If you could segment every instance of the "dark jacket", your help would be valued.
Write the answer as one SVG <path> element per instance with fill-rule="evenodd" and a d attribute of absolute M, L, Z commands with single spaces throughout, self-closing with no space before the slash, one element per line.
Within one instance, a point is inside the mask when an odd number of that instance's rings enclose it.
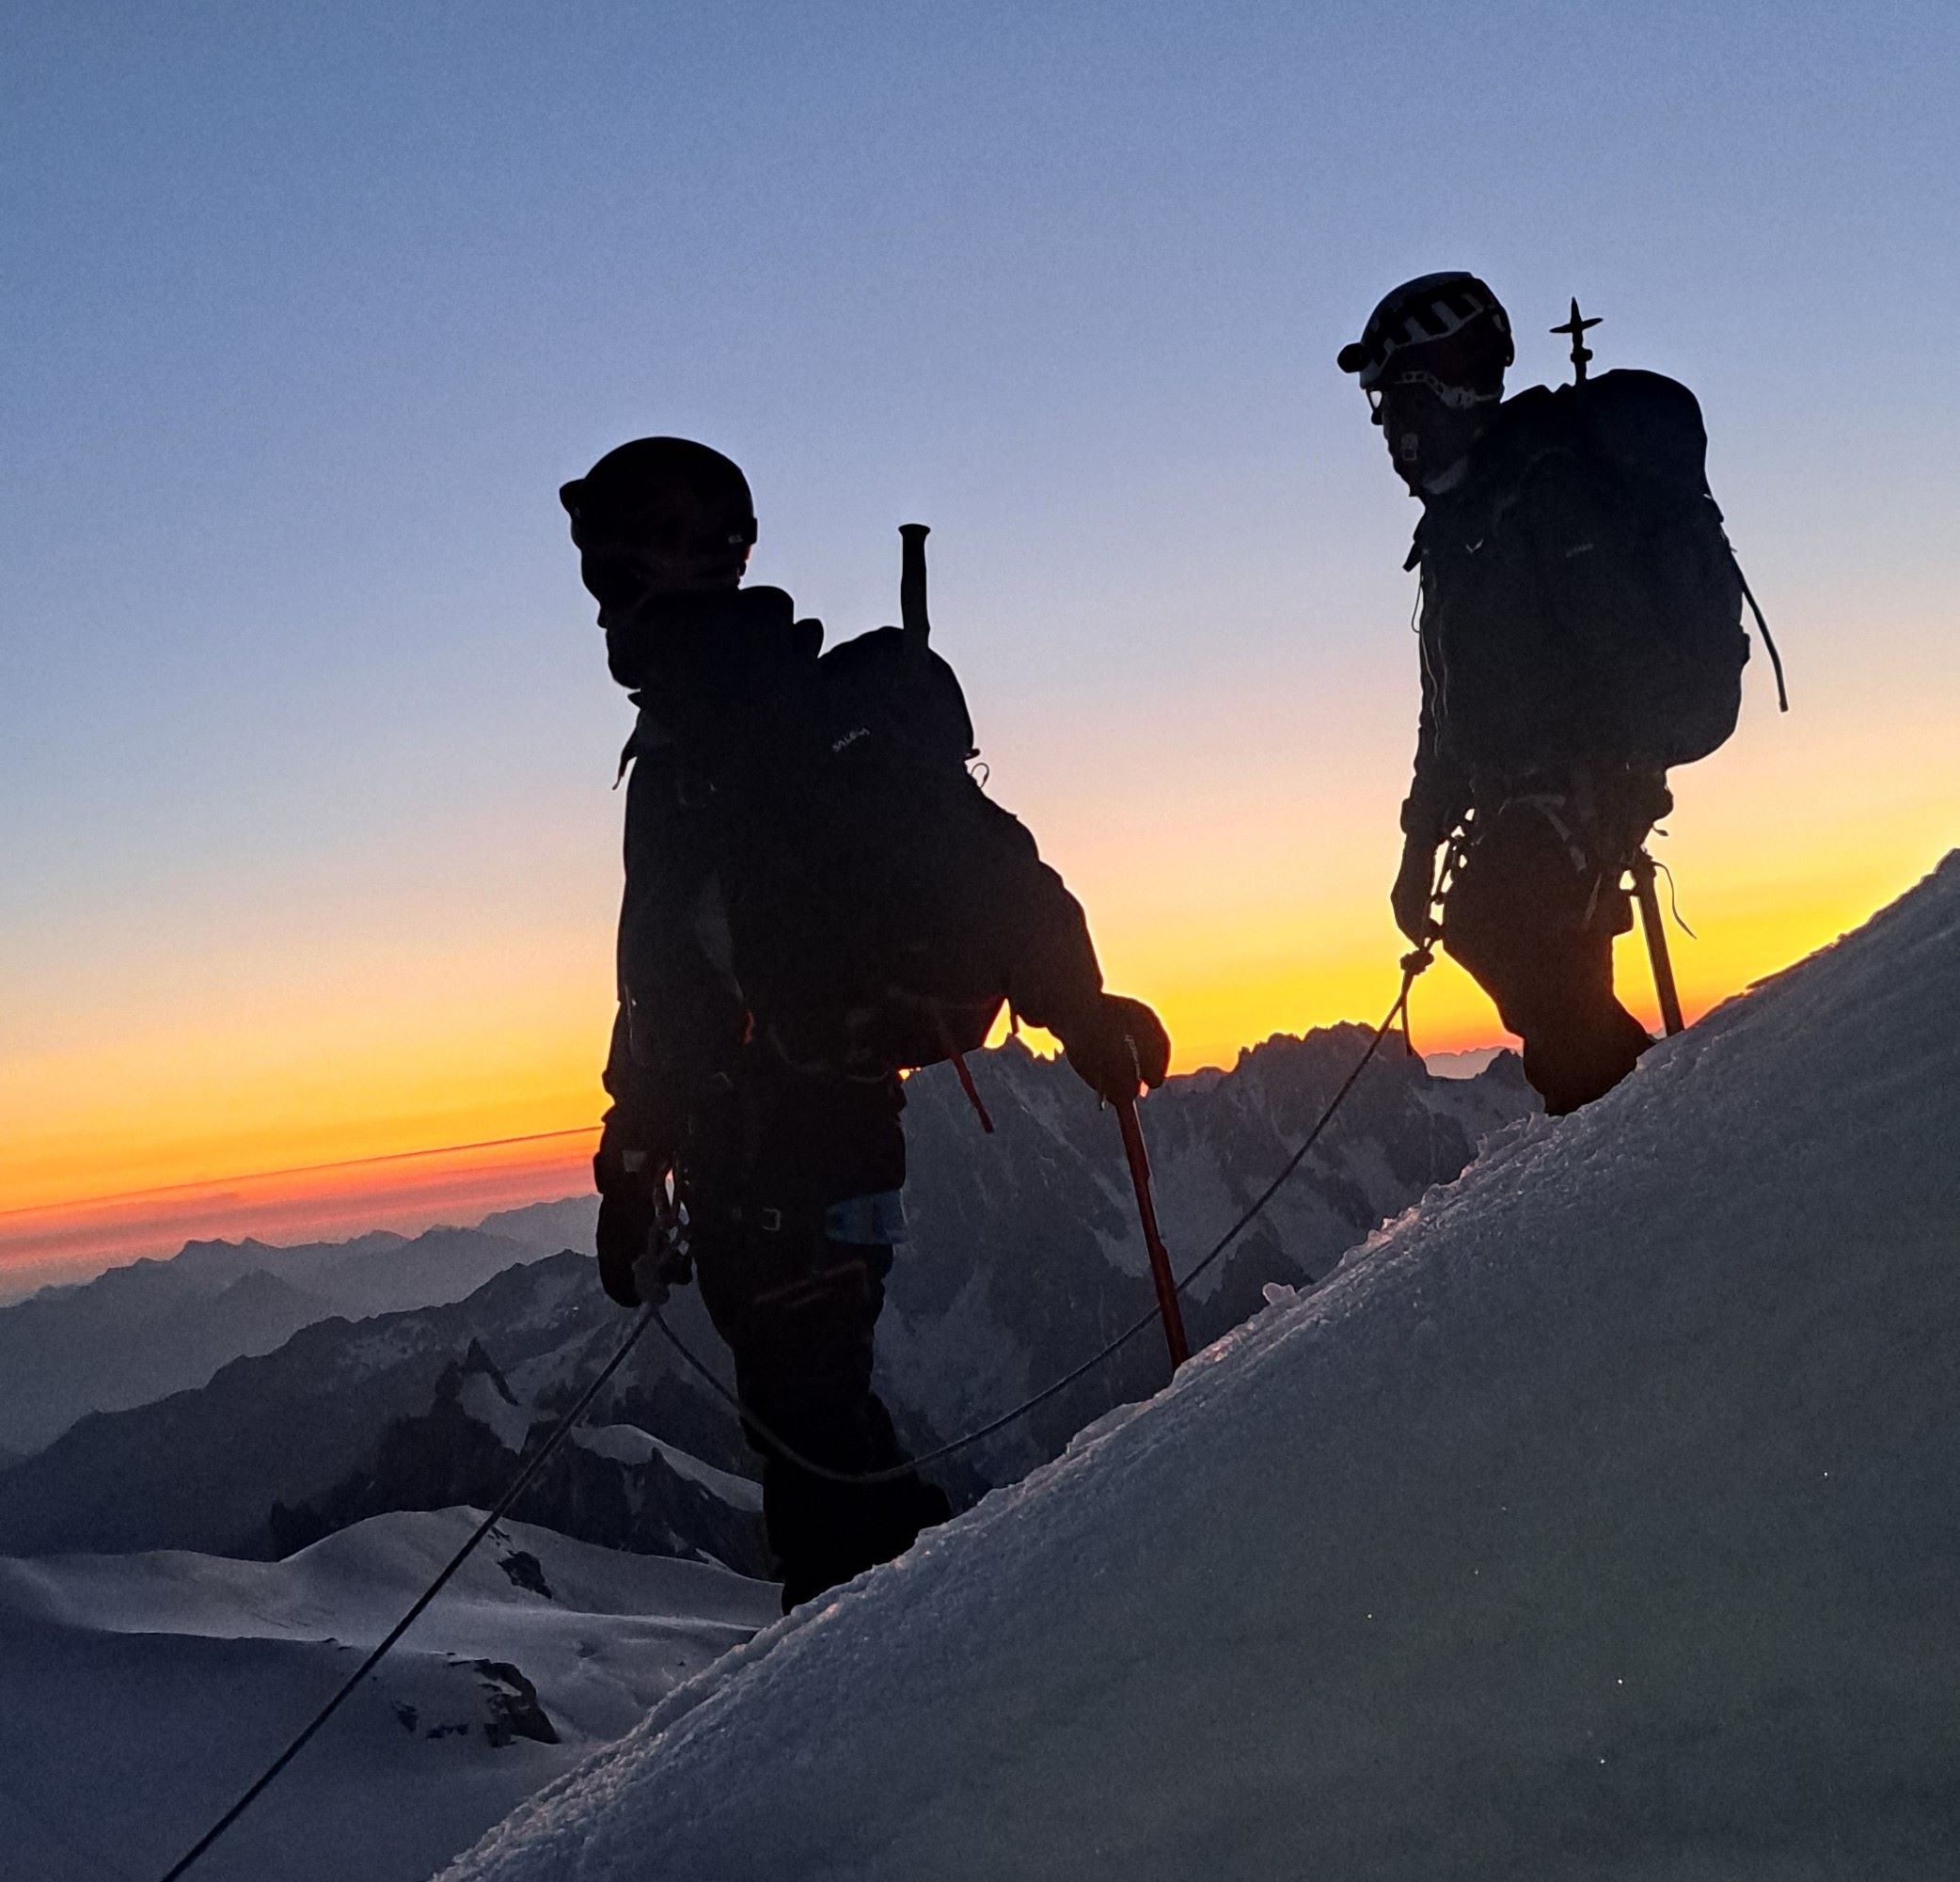
<path fill-rule="evenodd" d="M 641 716 L 626 750 L 625 882 L 617 949 L 620 1004 L 604 1082 L 611 1099 L 598 1164 L 601 1188 L 680 1153 L 699 1192 L 756 1205 L 817 1205 L 899 1188 L 905 1179 L 901 1084 L 894 1068 L 792 1063 L 775 1041 L 825 1031 L 822 1013 L 755 1012 L 724 887 L 756 861 L 725 853 L 737 837 L 710 807 L 738 792 L 767 818 L 773 795 L 787 820 L 799 813 L 796 767 L 782 761 L 807 738 L 823 636 L 819 623 L 795 620 L 787 594 L 764 588 L 670 597 L 608 642 L 613 676 L 629 688 Z M 1097 1002 L 1101 978 L 1081 908 L 1008 813 L 984 803 L 994 835 L 973 861 L 992 876 L 984 892 L 1009 937 L 1005 993 L 1027 1020 L 1061 1032 Z M 814 987 L 797 996 L 807 1006 L 828 997 Z M 819 905 L 801 918 L 823 923 Z"/>
<path fill-rule="evenodd" d="M 1403 831 L 1427 843 L 1440 843 L 1474 801 L 1501 799 L 1525 781 L 1620 764 L 1602 663 L 1592 658 L 1591 629 L 1613 617 L 1610 568 L 1591 552 L 1609 507 L 1623 499 L 1611 479 L 1562 440 L 1546 436 L 1536 420 L 1547 394 L 1535 388 L 1502 405 L 1473 450 L 1460 486 L 1427 499 L 1407 565 L 1421 568 L 1421 713 L 1413 782 L 1400 814 Z"/>

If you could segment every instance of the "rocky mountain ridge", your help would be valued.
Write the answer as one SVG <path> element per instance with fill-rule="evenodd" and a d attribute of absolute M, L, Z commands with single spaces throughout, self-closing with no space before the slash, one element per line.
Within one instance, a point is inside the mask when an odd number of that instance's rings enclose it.
<path fill-rule="evenodd" d="M 505 1268 L 540 1258 L 564 1243 L 533 1238 L 575 1223 L 573 1205 L 549 1205 L 550 1216 L 514 1210 L 473 1229 L 436 1227 L 412 1238 L 379 1230 L 346 1241 L 283 1247 L 256 1241 L 193 1241 L 168 1260 L 145 1259 L 106 1271 L 87 1283 L 50 1288 L 0 1310 L 0 1445 L 24 1452 L 42 1448 L 89 1412 L 127 1410 L 205 1383 L 230 1359 L 272 1352 L 302 1328 L 337 1315 L 350 1320 L 460 1300 Z"/>
<path fill-rule="evenodd" d="M 567 1252 L 498 1273 L 463 1301 L 354 1321 L 333 1318 L 306 1327 L 272 1353 L 234 1360 L 203 1386 L 121 1413 L 92 1415 L 9 1474 L 0 1510 L 0 1553 L 177 1547 L 263 1558 L 361 1515 L 495 1498 L 532 1425 L 564 1406 L 610 1353 L 624 1327 L 582 1255 Z M 909 1082 L 911 1238 L 895 1263 L 880 1340 L 880 1380 L 903 1432 L 921 1448 L 954 1436 L 1062 1374 L 1152 1303 L 1114 1122 L 1066 1067 L 1010 1045 L 973 1060 L 997 1131 L 987 1138 L 946 1068 Z M 1303 1287 L 1326 1273 L 1343 1251 L 1469 1162 L 1478 1139 L 1533 1108 L 1512 1059 L 1474 1080 L 1435 1080 L 1395 1040 L 1383 1046 L 1324 1141 L 1241 1240 L 1191 1291 L 1186 1317 L 1198 1344 L 1256 1310 L 1269 1283 Z M 755 1467 L 734 1418 L 657 1338 L 644 1340 L 593 1414 L 616 1454 L 601 1471 L 590 1447 L 546 1478 L 527 1514 L 593 1541 L 750 1562 L 726 1495 L 690 1495 L 688 1469 L 745 1475 Z M 1181 1273 L 1265 1186 L 1351 1068 L 1367 1035 L 1346 1026 L 1251 1049 L 1233 1070 L 1174 1079 L 1145 1106 L 1164 1228 Z M 1148 1394 L 1162 1379 L 1162 1343 L 1148 1333 L 1024 1423 L 940 1473 L 958 1502 L 1020 1474 L 1115 1403 Z M 676 1295 L 668 1317 L 683 1338 L 727 1379 L 726 1358 L 691 1288 Z M 464 1386 L 489 1370 L 498 1392 L 466 1403 Z"/>

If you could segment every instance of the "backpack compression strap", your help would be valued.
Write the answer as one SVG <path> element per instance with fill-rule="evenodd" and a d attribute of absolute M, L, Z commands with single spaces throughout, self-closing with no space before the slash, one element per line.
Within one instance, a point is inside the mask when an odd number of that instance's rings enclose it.
<path fill-rule="evenodd" d="M 1782 663 L 1766 621 L 1731 547 L 1730 556 L 1745 598 L 1756 622 L 1771 662 L 1778 691 L 1779 711 L 1786 713 L 1790 710 Z"/>

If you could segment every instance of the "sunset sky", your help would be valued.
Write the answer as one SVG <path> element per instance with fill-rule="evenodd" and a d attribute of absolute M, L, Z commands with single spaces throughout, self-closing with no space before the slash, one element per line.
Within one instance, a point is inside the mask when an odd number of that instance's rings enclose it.
<path fill-rule="evenodd" d="M 1387 286 L 1430 268 L 1473 267 L 1506 299 L 1521 340 L 1514 387 L 1561 377 L 1567 297 L 1602 315 L 1596 362 L 1673 372 L 1702 397 L 1715 494 L 1788 662 L 1794 710 L 1780 720 L 1759 656 L 1736 739 L 1678 779 L 1664 855 L 1698 940 L 1675 939 L 1691 1011 L 1791 962 L 1909 886 L 1960 837 L 1960 568 L 1954 413 L 1960 406 L 1960 8 L 1925 5 L 752 5 L 16 8 L 0 88 L 6 301 L 0 315 L 0 1297 L 35 1276 L 248 1227 L 276 1238 L 452 1219 L 579 1186 L 609 1012 L 621 800 L 609 791 L 631 710 L 609 681 L 554 492 L 614 442 L 652 431 L 704 437 L 749 469 L 763 527 L 753 570 L 843 636 L 895 617 L 898 521 L 931 522 L 936 641 L 963 674 L 997 798 L 1024 817 L 1087 906 L 1112 983 L 1162 1007 L 1184 1068 L 1229 1062 L 1242 1043 L 1387 1007 L 1400 945 L 1385 908 L 1416 713 L 1409 502 L 1335 356 Z M 1498 1039 L 1488 1004 L 1447 964 L 1417 988 L 1415 1037 L 1428 1051 Z M 1652 1011 L 1644 960 L 1626 950 L 1621 975 Z"/>

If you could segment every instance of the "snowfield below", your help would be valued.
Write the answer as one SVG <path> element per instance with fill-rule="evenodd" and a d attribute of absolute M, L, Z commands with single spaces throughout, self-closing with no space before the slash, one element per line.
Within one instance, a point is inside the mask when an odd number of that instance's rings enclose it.
<path fill-rule="evenodd" d="M 760 1636 L 521 1809 L 448 1873 L 450 1882 L 972 1877 L 1667 1878 L 1667 1882 L 1952 1877 L 1960 1824 L 1960 858 L 1863 929 L 1655 1050 L 1623 1087 L 1573 1118 L 1516 1126 L 1466 1174 L 1377 1235 L 1320 1289 L 1275 1305 L 1203 1353 L 1155 1400 L 1102 1420 L 1060 1459 L 830 1600 Z"/>
<path fill-rule="evenodd" d="M 0 1874 L 54 1882 L 154 1876 L 167 1869 L 326 1700 L 466 1539 L 482 1512 L 461 1510 L 372 1518 L 276 1564 L 182 1553 L 0 1559 Z M 419 1882 L 522 1797 L 639 1720 L 654 1701 L 778 1615 L 777 1589 L 709 1565 L 617 1553 L 515 1523 L 499 1526 L 383 1666 L 192 1873 L 198 1882 Z"/>

